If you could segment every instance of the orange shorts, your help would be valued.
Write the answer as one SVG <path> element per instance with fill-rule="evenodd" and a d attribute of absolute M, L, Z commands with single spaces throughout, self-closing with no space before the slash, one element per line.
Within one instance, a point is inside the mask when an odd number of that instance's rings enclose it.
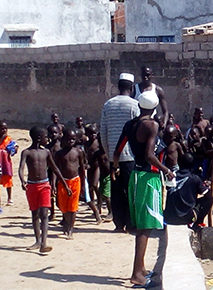
<path fill-rule="evenodd" d="M 12 177 L 13 176 L 6 175 L 2 175 L 0 178 L 0 184 L 4 186 L 2 187 L 9 188 L 13 186 Z"/>
<path fill-rule="evenodd" d="M 80 177 L 78 176 L 69 180 L 65 180 L 68 186 L 71 190 L 72 191 L 72 195 L 70 196 L 68 196 L 67 192 L 60 180 L 58 183 L 57 198 L 57 202 L 58 206 L 62 213 L 71 212 L 75 212 L 78 210 L 78 206 L 80 193 L 81 186 Z"/>

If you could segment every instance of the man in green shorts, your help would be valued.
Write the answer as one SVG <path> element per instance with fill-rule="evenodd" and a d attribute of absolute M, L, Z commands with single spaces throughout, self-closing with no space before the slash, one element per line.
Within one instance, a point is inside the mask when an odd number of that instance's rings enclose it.
<path fill-rule="evenodd" d="M 155 286 L 151 279 L 152 271 L 148 272 L 145 267 L 144 262 L 144 258 L 149 235 L 152 229 L 163 229 L 162 195 L 162 186 L 159 171 L 162 171 L 170 181 L 174 177 L 173 173 L 159 161 L 162 154 L 162 146 L 157 137 L 158 131 L 158 124 L 152 117 L 152 115 L 159 102 L 159 100 L 156 94 L 151 95 L 141 94 L 138 101 L 141 112 L 140 116 L 129 121 L 124 125 L 123 130 L 116 147 L 114 154 L 114 160 L 112 178 L 116 178 L 119 173 L 119 157 L 127 141 L 129 142 L 135 161 L 135 168 L 132 172 L 130 177 L 128 195 L 131 219 L 131 223 L 136 229 L 135 252 L 135 256 L 131 281 L 134 285 L 133 288 L 149 288 Z"/>

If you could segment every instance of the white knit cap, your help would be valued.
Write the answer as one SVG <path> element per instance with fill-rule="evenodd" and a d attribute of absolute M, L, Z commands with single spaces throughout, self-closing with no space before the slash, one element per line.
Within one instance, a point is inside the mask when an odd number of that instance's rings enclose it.
<path fill-rule="evenodd" d="M 143 109 L 153 109 L 157 107 L 159 103 L 159 100 L 158 96 L 154 93 L 153 95 L 150 91 L 146 91 L 142 93 L 138 98 L 139 106 Z"/>
<path fill-rule="evenodd" d="M 119 79 L 120 80 L 127 80 L 132 82 L 133 84 L 134 80 L 134 75 L 129 73 L 121 73 Z"/>

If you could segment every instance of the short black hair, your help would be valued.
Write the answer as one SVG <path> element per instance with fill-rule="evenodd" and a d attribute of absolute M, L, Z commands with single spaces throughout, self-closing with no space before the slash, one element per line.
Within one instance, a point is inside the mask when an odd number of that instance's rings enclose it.
<path fill-rule="evenodd" d="M 187 152 L 181 157 L 180 164 L 180 168 L 183 169 L 191 169 L 193 167 L 194 159 L 192 154 L 188 152 Z"/>
<path fill-rule="evenodd" d="M 120 91 L 127 90 L 131 90 L 131 89 L 133 85 L 133 84 L 132 82 L 128 80 L 122 80 L 124 79 L 120 80 L 119 80 L 118 84 L 118 88 Z"/>
<path fill-rule="evenodd" d="M 40 135 L 41 136 L 46 130 L 45 129 L 37 126 L 35 126 L 31 128 L 30 131 L 30 136 L 34 142 L 35 141 L 36 141 Z"/>
<path fill-rule="evenodd" d="M 49 131 L 50 133 L 52 129 L 55 128 L 56 128 L 59 133 L 60 133 L 60 130 L 58 126 L 54 124 L 50 124 L 52 125 L 49 125 L 47 129 L 49 134 Z"/>

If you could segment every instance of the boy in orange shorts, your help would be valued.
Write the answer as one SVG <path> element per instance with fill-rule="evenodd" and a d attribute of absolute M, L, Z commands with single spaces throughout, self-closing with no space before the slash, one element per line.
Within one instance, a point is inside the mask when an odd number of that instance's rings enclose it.
<path fill-rule="evenodd" d="M 29 250 L 40 249 L 42 253 L 51 251 L 52 247 L 47 246 L 46 243 L 48 227 L 48 210 L 51 205 L 50 199 L 51 193 L 51 187 L 48 180 L 47 169 L 49 166 L 52 170 L 61 181 L 66 190 L 66 194 L 70 195 L 71 193 L 60 172 L 58 168 L 57 168 L 50 152 L 47 148 L 43 147 L 47 144 L 47 132 L 45 129 L 34 126 L 30 131 L 30 136 L 32 139 L 32 143 L 30 147 L 22 151 L 20 163 L 19 168 L 19 175 L 21 182 L 23 190 L 26 190 L 26 194 L 30 209 L 32 213 L 32 220 L 36 241 L 33 245 L 27 248 Z M 28 170 L 28 181 L 26 182 L 24 178 L 24 169 L 26 163 Z M 40 219 L 41 221 L 41 235 L 40 232 Z"/>
<path fill-rule="evenodd" d="M 2 170 L 2 174 L 0 177 L 0 184 L 2 184 L 7 190 L 8 197 L 7 204 L 7 205 L 11 205 L 13 204 L 12 197 L 12 188 L 13 184 L 12 179 L 13 174 L 11 156 L 12 156 L 17 153 L 18 148 L 17 144 L 13 141 L 11 137 L 7 135 L 8 128 L 6 122 L 2 121 L 0 121 L 0 165 Z M 0 209 L 1 207 L 1 198 L 0 200 Z"/>
<path fill-rule="evenodd" d="M 83 151 L 75 147 L 76 137 L 76 133 L 70 129 L 66 129 L 63 134 L 62 141 L 63 149 L 57 152 L 55 158 L 57 164 L 67 184 L 71 191 L 71 196 L 68 196 L 62 186 L 60 180 L 58 183 L 57 197 L 59 209 L 61 210 L 64 215 L 65 220 L 64 227 L 64 232 L 67 236 L 67 239 L 72 239 L 75 220 L 76 218 L 76 213 L 78 209 L 79 196 L 81 191 L 84 192 L 85 177 L 84 160 Z"/>

